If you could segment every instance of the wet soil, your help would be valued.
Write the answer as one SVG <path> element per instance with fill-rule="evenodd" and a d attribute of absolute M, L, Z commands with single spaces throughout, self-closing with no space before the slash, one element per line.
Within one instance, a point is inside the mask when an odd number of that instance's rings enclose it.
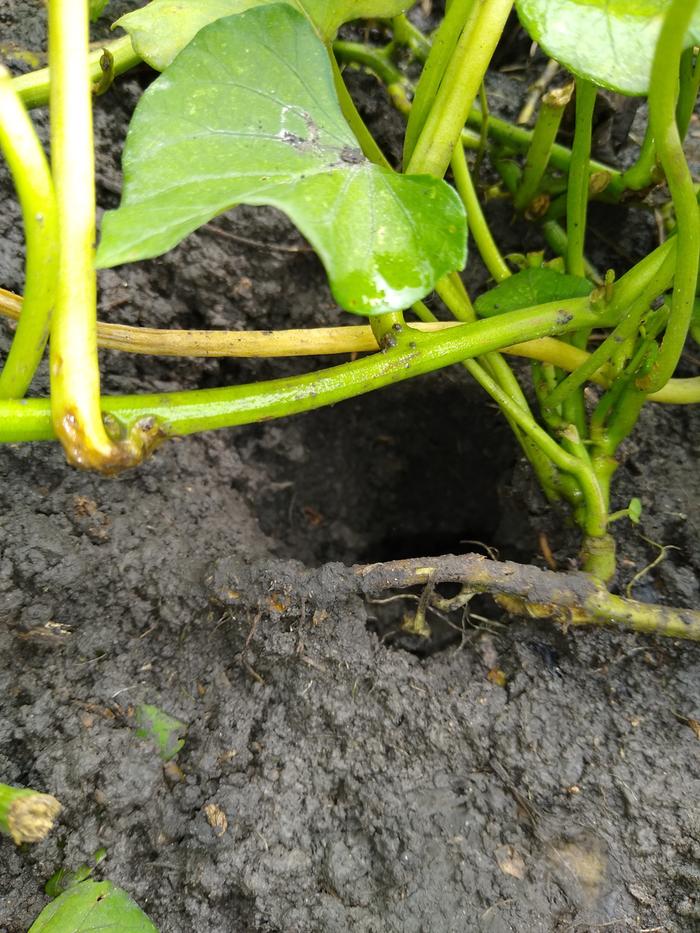
<path fill-rule="evenodd" d="M 0 932 L 24 932 L 47 901 L 42 885 L 61 866 L 76 868 L 103 847 L 108 853 L 97 872 L 126 888 L 164 933 L 282 933 L 516 931 L 690 931 L 700 928 L 700 746 L 686 719 L 700 719 L 700 650 L 695 646 L 611 632 L 569 631 L 533 622 L 505 622 L 487 605 L 425 646 L 392 636 L 406 603 L 379 606 L 359 600 L 340 564 L 472 549 L 474 539 L 499 549 L 502 556 L 541 563 L 537 537 L 544 531 L 562 568 L 574 561 L 575 543 L 563 518 L 547 511 L 497 413 L 457 369 L 302 417 L 171 442 L 139 470 L 109 481 L 69 469 L 54 445 L 5 446 L 0 453 L 0 780 L 54 792 L 66 807 L 57 830 L 42 844 L 20 849 L 0 839 Z M 332 323 L 339 319 L 318 264 L 288 223 L 272 211 L 240 210 L 213 225 L 231 236 L 294 248 L 290 252 L 250 245 L 205 227 L 165 258 L 101 274 L 100 315 L 107 319 L 154 326 L 251 328 Z M 633 587 L 638 598 L 698 607 L 699 413 L 651 406 L 626 448 L 616 487 L 616 508 L 640 494 L 645 513 L 639 530 L 617 523 L 623 586 L 667 545 L 677 548 Z M 110 392 L 216 385 L 298 371 L 300 364 L 161 360 L 104 354 L 105 388 Z M 100 206 L 114 206 L 120 187 L 118 155 L 129 113 L 150 76 L 144 70 L 122 80 L 96 107 Z M 141 702 L 158 705 L 187 724 L 186 742 L 174 766 L 164 767 L 151 745 L 134 734 L 133 709 Z M 2 166 L 0 284 L 22 288 L 21 218 Z M 2 33 L 22 47 L 42 48 L 44 28 L 34 0 L 15 0 L 0 11 Z M 390 150 L 399 119 L 380 106 L 372 79 L 355 76 L 353 86 Z M 648 248 L 649 226 L 636 216 L 605 214 L 598 222 L 618 242 L 632 231 L 631 251 Z M 501 234 L 522 249 L 518 228 L 503 214 Z M 472 261 L 470 285 L 477 288 L 484 272 Z M 504 671 L 505 687 L 488 679 L 493 669 Z M 45 114 L 33 116 L 45 134 Z M 0 328 L 3 351 L 11 333 Z"/>

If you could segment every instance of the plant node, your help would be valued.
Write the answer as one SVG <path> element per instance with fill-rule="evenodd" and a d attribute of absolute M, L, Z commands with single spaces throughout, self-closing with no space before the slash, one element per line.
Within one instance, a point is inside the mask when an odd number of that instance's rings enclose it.
<path fill-rule="evenodd" d="M 616 548 L 615 541 L 612 535 L 607 534 L 600 536 L 586 535 L 583 540 L 580 555 L 580 560 L 583 570 L 589 573 L 598 580 L 608 584 L 614 577 L 616 569 Z"/>
<path fill-rule="evenodd" d="M 113 475 L 138 465 L 152 453 L 167 437 L 159 421 L 153 417 L 145 417 L 138 420 L 125 431 L 119 421 L 111 414 L 103 415 L 103 422 L 110 444 L 98 446 L 89 442 L 87 436 L 74 412 L 68 411 L 55 426 L 56 433 L 62 444 L 68 463 L 80 469 L 95 470 L 105 475 Z"/>

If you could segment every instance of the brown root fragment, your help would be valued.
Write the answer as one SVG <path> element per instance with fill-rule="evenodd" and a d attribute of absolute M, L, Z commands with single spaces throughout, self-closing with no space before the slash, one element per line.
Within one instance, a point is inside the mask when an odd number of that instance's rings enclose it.
<path fill-rule="evenodd" d="M 649 604 L 611 594 L 604 585 L 584 572 L 560 573 L 507 561 L 493 561 L 481 555 L 465 554 L 422 558 L 356 566 L 352 567 L 364 596 L 376 596 L 390 589 L 400 589 L 428 584 L 458 583 L 474 593 L 489 594 L 511 615 L 550 620 L 565 625 L 591 625 L 626 628 L 641 633 L 700 641 L 700 611 Z"/>

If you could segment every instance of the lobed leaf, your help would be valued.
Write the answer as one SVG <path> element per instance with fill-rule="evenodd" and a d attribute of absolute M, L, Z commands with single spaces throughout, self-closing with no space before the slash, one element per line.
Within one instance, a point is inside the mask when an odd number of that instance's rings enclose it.
<path fill-rule="evenodd" d="M 431 291 L 439 277 L 463 266 L 466 256 L 466 220 L 460 199 L 446 183 L 428 176 L 403 176 L 366 161 L 338 105 L 327 51 L 305 18 L 289 6 L 275 3 L 222 19 L 205 27 L 143 95 L 132 121 L 123 156 L 125 183 L 121 207 L 105 214 L 96 264 L 105 267 L 160 255 L 180 242 L 189 232 L 237 204 L 271 205 L 285 212 L 311 243 L 325 265 L 336 301 L 350 312 L 369 314 L 405 308 Z"/>
<path fill-rule="evenodd" d="M 122 16 L 113 26 L 121 26 L 130 36 L 135 50 L 146 62 L 159 71 L 164 70 L 181 50 L 190 42 L 201 28 L 221 18 L 275 2 L 275 0 L 153 0 L 144 7 Z M 341 24 L 353 19 L 371 17 L 390 17 L 398 14 L 412 4 L 406 0 L 341 0 L 331 3 L 326 0 L 283 0 L 309 18 L 323 39 L 330 40 L 334 37 Z"/>
<path fill-rule="evenodd" d="M 486 317 L 554 301 L 586 296 L 590 294 L 592 286 L 588 280 L 575 276 L 561 273 L 547 267 L 536 267 L 523 270 L 505 279 L 495 287 L 477 298 L 474 305 L 475 309 L 480 316 Z"/>
<path fill-rule="evenodd" d="M 530 35 L 545 51 L 575 74 L 588 79 L 601 86 L 629 95 L 645 95 L 648 91 L 653 58 L 663 18 L 672 0 L 515 0 L 521 22 Z M 700 42 L 700 6 L 694 16 L 687 40 L 687 48 Z"/>
<path fill-rule="evenodd" d="M 86 880 L 70 888 L 46 906 L 27 933 L 96 933 L 101 930 L 113 933 L 158 933 L 157 929 L 148 918 L 125 892 L 108 881 L 99 882 Z"/>

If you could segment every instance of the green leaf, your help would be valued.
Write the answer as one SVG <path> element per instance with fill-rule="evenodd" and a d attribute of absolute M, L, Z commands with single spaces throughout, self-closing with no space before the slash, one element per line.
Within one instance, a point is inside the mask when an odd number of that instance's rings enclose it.
<path fill-rule="evenodd" d="M 156 706 L 150 705 L 139 705 L 135 711 L 137 727 L 136 734 L 139 738 L 152 739 L 156 744 L 160 757 L 166 762 L 173 758 L 184 746 L 184 739 L 179 737 L 187 731 L 187 724 L 171 716 Z"/>
<path fill-rule="evenodd" d="M 158 933 L 157 929 L 128 895 L 108 881 L 98 882 L 87 880 L 71 888 L 47 905 L 27 933 L 96 933 L 103 930 L 112 933 Z"/>
<path fill-rule="evenodd" d="M 642 513 L 642 503 L 640 499 L 635 497 L 630 500 L 628 508 L 628 515 L 631 522 L 635 524 L 639 524 Z"/>
<path fill-rule="evenodd" d="M 238 204 L 271 205 L 285 212 L 311 243 L 325 265 L 336 301 L 352 313 L 371 314 L 405 308 L 428 293 L 442 276 L 463 266 L 466 255 L 466 222 L 461 201 L 447 183 L 428 176 L 403 176 L 366 161 L 338 105 L 327 51 L 303 16 L 286 5 L 274 4 L 222 19 L 204 28 L 158 80 L 144 94 L 133 117 L 124 152 L 124 192 L 120 209 L 105 213 L 96 264 L 103 268 L 163 254 L 204 222 Z"/>
<path fill-rule="evenodd" d="M 130 36 L 136 52 L 149 64 L 159 71 L 164 70 L 174 58 L 194 37 L 201 28 L 221 18 L 274 2 L 274 0 L 153 0 L 144 7 L 122 16 L 114 25 L 122 27 Z M 412 5 L 404 0 L 341 0 L 335 3 L 324 0 L 284 0 L 291 6 L 308 16 L 322 37 L 328 40 L 334 37 L 340 25 L 352 19 L 368 17 L 392 17 Z"/>
<path fill-rule="evenodd" d="M 89 878 L 97 866 L 107 856 L 107 850 L 103 848 L 99 848 L 93 855 L 94 865 L 83 864 L 73 871 L 64 867 L 59 868 L 49 879 L 44 887 L 45 893 L 51 897 L 55 898 L 65 891 Z"/>
<path fill-rule="evenodd" d="M 297 4 L 311 19 L 317 26 L 322 36 L 327 39 L 333 39 L 340 26 L 344 23 L 355 19 L 366 18 L 388 18 L 399 14 L 412 5 L 412 0 L 332 0 L 297 0 Z"/>
<path fill-rule="evenodd" d="M 486 317 L 554 301 L 588 296 L 593 288 L 587 279 L 560 273 L 550 267 L 526 268 L 503 280 L 500 284 L 477 298 L 475 302 L 475 309 L 480 316 Z"/>
<path fill-rule="evenodd" d="M 110 1 L 111 0 L 89 0 L 89 11 L 90 19 L 93 21 L 97 20 Z"/>
<path fill-rule="evenodd" d="M 521 22 L 531 36 L 547 53 L 576 74 L 604 87 L 629 95 L 643 95 L 648 92 L 652 61 L 662 22 L 672 0 L 517 0 L 516 4 Z M 700 41 L 700 8 L 697 8 L 687 39 L 687 48 Z"/>
<path fill-rule="evenodd" d="M 163 71 L 203 27 L 221 18 L 243 12 L 252 7 L 265 3 L 269 0 L 153 0 L 145 6 L 123 16 L 115 22 L 113 28 L 119 26 L 127 32 L 138 55 L 156 70 Z"/>

